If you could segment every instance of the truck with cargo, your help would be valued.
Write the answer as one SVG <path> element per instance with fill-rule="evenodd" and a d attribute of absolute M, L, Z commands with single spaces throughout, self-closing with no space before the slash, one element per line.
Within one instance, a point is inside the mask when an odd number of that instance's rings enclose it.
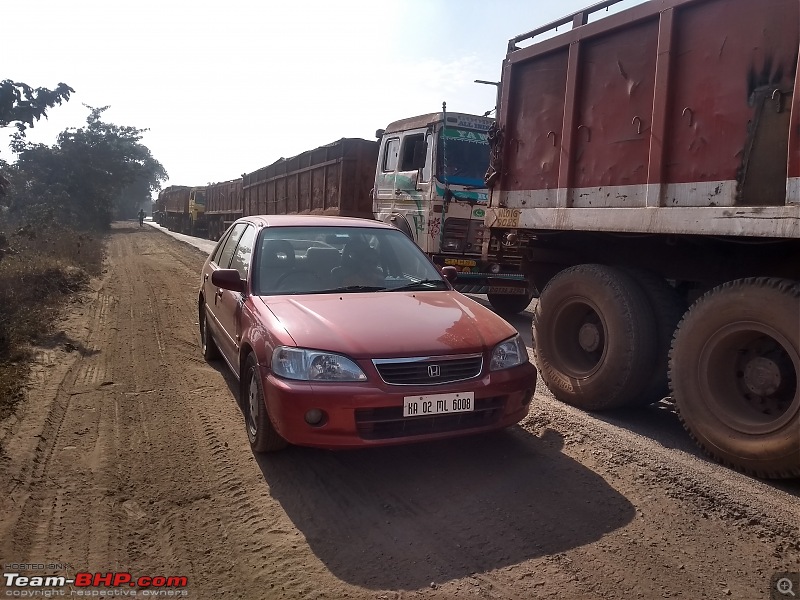
<path fill-rule="evenodd" d="M 216 239 L 236 217 L 258 214 L 323 214 L 374 218 L 397 226 L 410 237 L 440 266 L 452 265 L 460 272 L 454 286 L 461 292 L 485 293 L 496 310 L 506 313 L 519 312 L 530 304 L 532 294 L 520 271 L 521 254 L 498 243 L 491 246 L 486 260 L 482 260 L 485 227 L 484 216 L 487 196 L 483 178 L 488 162 L 488 132 L 492 119 L 444 111 L 437 113 L 400 120 L 377 132 L 378 142 L 354 138 L 345 138 L 243 175 L 242 179 L 206 187 L 206 213 L 210 238 Z"/>
<path fill-rule="evenodd" d="M 153 217 L 156 222 L 171 230 L 189 235 L 207 234 L 207 229 L 205 213 L 205 198 L 206 190 L 205 186 L 188 187 L 190 186 L 169 186 L 160 192 L 153 206 Z"/>
<path fill-rule="evenodd" d="M 489 240 L 519 249 L 525 278 L 541 293 L 532 320 L 535 360 L 545 383 L 558 399 L 591 412 L 671 397 L 684 427 L 708 454 L 722 463 L 759 476 L 778 478 L 800 476 L 800 110 L 799 57 L 800 1 L 791 0 L 653 0 L 595 20 L 596 13 L 620 0 L 607 0 L 509 41 L 498 94 L 498 119 L 490 134 L 492 153 L 486 180 L 490 194 L 485 219 Z M 554 29 L 564 24 L 573 26 L 559 35 Z"/>

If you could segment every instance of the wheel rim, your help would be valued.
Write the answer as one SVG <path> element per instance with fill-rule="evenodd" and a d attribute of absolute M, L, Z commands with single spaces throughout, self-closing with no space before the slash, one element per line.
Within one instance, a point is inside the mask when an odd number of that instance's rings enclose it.
<path fill-rule="evenodd" d="M 248 390 L 248 418 L 247 427 L 251 438 L 255 438 L 258 432 L 257 424 L 260 407 L 260 400 L 258 390 L 258 386 L 254 374 L 251 374 Z"/>
<path fill-rule="evenodd" d="M 607 346 L 606 325 L 595 305 L 586 299 L 572 299 L 563 304 L 553 318 L 551 329 L 554 333 L 552 346 L 558 354 L 558 359 L 564 371 L 570 376 L 577 378 L 584 378 L 590 376 L 600 368 L 606 353 Z"/>
<path fill-rule="evenodd" d="M 746 434 L 765 434 L 779 429 L 792 420 L 800 405 L 800 395 L 798 391 L 798 374 L 800 370 L 800 356 L 785 337 L 770 327 L 756 323 L 734 323 L 719 329 L 704 345 L 700 356 L 701 392 L 710 404 L 714 405 L 717 418 L 731 428 Z"/>

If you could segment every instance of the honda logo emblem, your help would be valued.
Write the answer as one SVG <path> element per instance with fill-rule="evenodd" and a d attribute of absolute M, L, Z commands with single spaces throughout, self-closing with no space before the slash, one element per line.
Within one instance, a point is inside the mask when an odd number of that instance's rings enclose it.
<path fill-rule="evenodd" d="M 427 367 L 428 375 L 431 378 L 435 378 L 440 377 L 441 373 L 439 365 L 430 365 Z"/>

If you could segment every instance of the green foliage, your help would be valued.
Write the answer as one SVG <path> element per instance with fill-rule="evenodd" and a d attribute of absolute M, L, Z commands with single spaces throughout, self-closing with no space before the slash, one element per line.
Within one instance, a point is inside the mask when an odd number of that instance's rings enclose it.
<path fill-rule="evenodd" d="M 116 125 L 104 122 L 101 117 L 108 107 L 96 108 L 87 106 L 90 113 L 85 127 L 68 129 L 60 134 L 56 144 L 50 147 L 40 144 L 25 144 L 18 148 L 18 161 L 13 165 L 0 168 L 0 177 L 4 174 L 10 183 L 7 201 L 12 215 L 19 217 L 53 220 L 79 228 L 106 229 L 114 216 L 129 217 L 134 216 L 139 207 L 149 203 L 151 192 L 159 189 L 161 182 L 167 179 L 166 171 L 141 142 L 143 130 L 133 127 Z"/>
<path fill-rule="evenodd" d="M 6 79 L 0 82 L 0 128 L 14 125 L 18 130 L 11 148 L 19 147 L 22 142 L 26 129 L 34 127 L 34 122 L 46 116 L 47 109 L 68 100 L 74 89 L 63 83 L 59 83 L 55 90 L 41 87 L 33 88 L 27 84 Z"/>

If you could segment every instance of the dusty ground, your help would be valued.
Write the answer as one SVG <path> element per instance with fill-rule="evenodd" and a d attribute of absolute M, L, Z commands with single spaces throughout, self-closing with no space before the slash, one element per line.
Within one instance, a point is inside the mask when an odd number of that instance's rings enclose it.
<path fill-rule="evenodd" d="M 524 424 L 498 435 L 443 443 L 341 453 L 295 448 L 257 460 L 249 450 L 230 374 L 203 361 L 197 344 L 195 292 L 203 254 L 154 230 L 118 227 L 110 239 L 107 270 L 63 321 L 62 345 L 43 352 L 27 397 L 17 415 L 0 428 L 0 557 L 7 573 L 11 563 L 65 563 L 67 567 L 46 571 L 70 576 L 79 571 L 129 571 L 135 576 L 186 575 L 190 598 L 504 598 L 770 598 L 770 579 L 775 571 L 799 570 L 800 482 L 767 483 L 741 476 L 702 459 L 681 429 L 668 404 L 599 419 L 556 403 L 542 387 Z M 521 316 L 515 324 L 523 331 L 530 322 Z"/>

